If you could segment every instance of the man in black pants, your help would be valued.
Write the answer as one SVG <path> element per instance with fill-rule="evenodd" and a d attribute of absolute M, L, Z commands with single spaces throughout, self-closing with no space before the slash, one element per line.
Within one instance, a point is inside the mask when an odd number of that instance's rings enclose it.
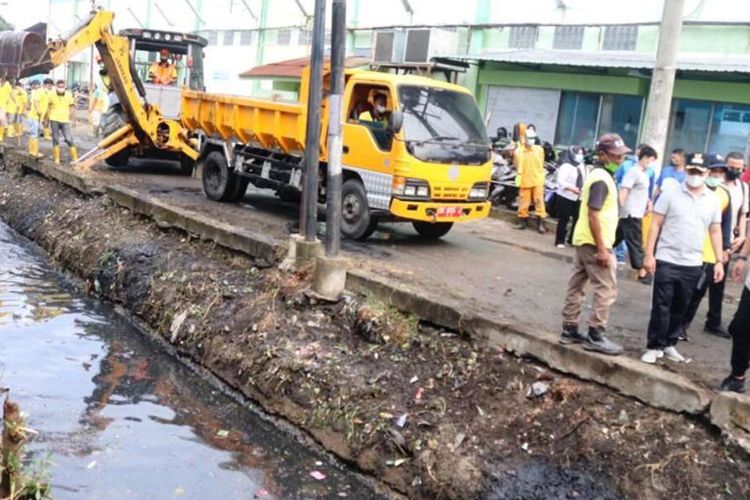
<path fill-rule="evenodd" d="M 663 357 L 676 362 L 687 361 L 676 349 L 680 329 L 692 294 L 703 272 L 703 247 L 708 232 L 716 256 L 723 253 L 721 237 L 721 214 L 718 197 L 704 185 L 708 172 L 706 157 L 701 152 L 689 156 L 685 182 L 660 194 L 654 206 L 654 215 L 649 233 L 644 268 L 654 275 L 651 315 L 648 328 L 647 349 L 640 360 L 652 364 Z M 715 264 L 713 279 L 716 283 L 724 278 L 723 262 L 719 261 Z"/>
<path fill-rule="evenodd" d="M 722 255 L 715 255 L 708 236 L 703 251 L 703 260 L 704 276 L 700 279 L 686 312 L 683 325 L 680 334 L 680 340 L 688 340 L 687 332 L 701 302 L 708 290 L 709 296 L 709 306 L 708 313 L 703 332 L 725 338 L 731 338 L 727 330 L 721 326 L 722 308 L 726 279 L 716 282 L 712 281 L 715 264 L 719 259 L 726 266 L 732 246 L 732 216 L 733 210 L 730 193 L 723 185 L 726 175 L 727 167 L 723 157 L 717 154 L 709 154 L 708 159 L 710 173 L 705 185 L 718 196 L 721 212 L 722 241 L 724 250 Z"/>
<path fill-rule="evenodd" d="M 745 392 L 745 375 L 750 364 L 750 274 L 748 274 L 745 281 L 739 306 L 729 327 L 729 331 L 732 337 L 731 374 L 721 383 L 720 390 L 742 393 Z M 746 239 L 732 271 L 732 279 L 740 283 L 747 266 L 747 260 L 750 253 L 750 239 Z"/>

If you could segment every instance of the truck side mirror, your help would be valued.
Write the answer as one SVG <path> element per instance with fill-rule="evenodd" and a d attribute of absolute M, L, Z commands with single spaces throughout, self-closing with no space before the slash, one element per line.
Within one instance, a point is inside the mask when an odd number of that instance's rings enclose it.
<path fill-rule="evenodd" d="M 395 110 L 390 114 L 387 131 L 394 135 L 400 132 L 403 127 L 403 112 L 399 110 Z"/>

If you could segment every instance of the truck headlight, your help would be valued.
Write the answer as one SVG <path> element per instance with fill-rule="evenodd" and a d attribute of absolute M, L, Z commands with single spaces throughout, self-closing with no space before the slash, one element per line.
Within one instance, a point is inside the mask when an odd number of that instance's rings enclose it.
<path fill-rule="evenodd" d="M 396 196 L 400 196 L 405 198 L 420 199 L 429 199 L 430 193 L 429 186 L 426 181 L 418 179 L 412 179 L 401 177 L 394 177 L 392 187 L 392 193 Z"/>
<path fill-rule="evenodd" d="M 479 200 L 483 201 L 487 199 L 489 193 L 488 190 L 488 185 L 485 183 L 477 183 L 471 188 L 469 195 L 469 200 Z"/>

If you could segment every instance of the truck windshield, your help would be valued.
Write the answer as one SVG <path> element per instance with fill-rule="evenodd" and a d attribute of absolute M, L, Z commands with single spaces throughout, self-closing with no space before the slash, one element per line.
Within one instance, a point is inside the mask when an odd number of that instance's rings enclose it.
<path fill-rule="evenodd" d="M 403 130 L 408 151 L 419 160 L 430 162 L 481 165 L 489 160 L 489 142 L 481 116 L 474 100 L 469 94 L 448 90 L 423 86 L 404 85 L 399 87 L 399 99 L 404 118 Z"/>

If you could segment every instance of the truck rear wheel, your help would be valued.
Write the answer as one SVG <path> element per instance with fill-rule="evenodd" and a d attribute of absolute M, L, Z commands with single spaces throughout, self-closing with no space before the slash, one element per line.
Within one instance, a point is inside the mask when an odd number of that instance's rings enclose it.
<path fill-rule="evenodd" d="M 345 180 L 342 186 L 342 210 L 341 233 L 346 238 L 363 241 L 373 234 L 378 224 L 377 218 L 372 215 L 369 206 L 364 186 L 359 179 L 352 179 Z"/>
<path fill-rule="evenodd" d="M 209 199 L 222 202 L 233 201 L 238 195 L 239 188 L 238 183 L 240 179 L 228 166 L 224 155 L 221 152 L 215 151 L 208 154 L 204 160 L 202 178 L 203 189 Z"/>
<path fill-rule="evenodd" d="M 423 238 L 432 239 L 438 239 L 444 236 L 451 230 L 453 223 L 451 222 L 434 223 L 426 222 L 413 222 L 413 227 Z"/>

